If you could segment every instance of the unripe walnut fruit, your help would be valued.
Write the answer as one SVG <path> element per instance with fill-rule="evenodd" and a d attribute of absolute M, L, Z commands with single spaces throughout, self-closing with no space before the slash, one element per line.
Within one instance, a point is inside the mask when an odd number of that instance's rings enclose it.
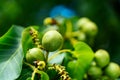
<path fill-rule="evenodd" d="M 92 77 L 94 79 L 100 78 L 102 75 L 102 69 L 99 67 L 95 66 L 91 66 L 88 71 L 88 75 Z"/>
<path fill-rule="evenodd" d="M 38 48 L 31 48 L 33 49 L 29 49 L 26 55 L 26 58 L 27 62 L 32 63 L 35 61 L 44 61 L 45 59 L 44 55 L 42 50 Z"/>
<path fill-rule="evenodd" d="M 100 49 L 96 51 L 95 54 L 95 60 L 97 65 L 102 68 L 108 65 L 110 61 L 110 57 L 108 52 L 106 50 Z"/>
<path fill-rule="evenodd" d="M 42 40 L 42 46 L 46 49 L 44 50 L 51 51 L 49 52 L 55 51 L 61 48 L 61 47 L 63 43 L 63 38 L 61 34 L 55 30 L 51 30 L 47 32 L 46 32 L 43 37 Z"/>
<path fill-rule="evenodd" d="M 120 69 L 118 64 L 113 62 L 109 63 L 109 64 L 105 69 L 105 74 L 108 75 L 112 80 L 113 78 L 113 80 L 118 78 L 120 74 Z"/>
<path fill-rule="evenodd" d="M 98 32 L 97 25 L 93 22 L 89 20 L 89 19 L 84 17 L 84 18 L 79 19 L 77 23 L 77 25 L 80 31 L 84 32 L 85 33 L 89 36 L 94 37 L 97 33 Z"/>

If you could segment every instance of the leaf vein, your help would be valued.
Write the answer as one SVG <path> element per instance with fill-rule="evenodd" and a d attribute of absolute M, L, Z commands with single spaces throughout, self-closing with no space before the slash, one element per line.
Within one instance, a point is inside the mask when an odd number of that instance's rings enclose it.
<path fill-rule="evenodd" d="M 17 53 L 20 48 L 20 45 L 18 48 L 8 60 L 9 61 L 4 62 L 7 64 L 5 64 L 0 72 L 0 76 L 9 62 Z"/>

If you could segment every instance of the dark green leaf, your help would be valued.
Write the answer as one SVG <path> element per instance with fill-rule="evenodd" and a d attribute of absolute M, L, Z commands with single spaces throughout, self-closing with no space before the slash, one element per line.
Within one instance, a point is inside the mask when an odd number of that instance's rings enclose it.
<path fill-rule="evenodd" d="M 16 80 L 24 80 L 29 79 L 32 75 L 32 71 L 29 69 L 23 69 L 21 76 Z M 40 71 L 41 79 L 39 80 L 49 80 L 49 76 L 45 73 L 46 72 Z"/>
<path fill-rule="evenodd" d="M 78 42 L 78 43 L 74 45 L 75 51 L 73 51 L 73 55 L 78 59 L 74 61 L 70 61 L 68 64 L 68 69 L 67 67 L 69 74 L 70 72 L 70 76 L 74 79 L 78 80 L 82 80 L 84 75 L 92 61 L 94 56 L 94 54 L 92 50 L 86 43 L 82 42 Z"/>
<path fill-rule="evenodd" d="M 31 77 L 29 77 L 25 80 L 31 80 Z"/>
<path fill-rule="evenodd" d="M 53 69 L 48 69 L 47 72 L 48 76 L 49 74 L 49 79 L 52 80 L 57 80 L 58 78 L 58 73 Z"/>
<path fill-rule="evenodd" d="M 15 80 L 18 76 L 19 78 L 20 72 L 21 74 L 22 64 L 23 56 L 23 52 L 21 44 L 21 34 L 23 30 L 23 28 L 18 26 L 13 25 L 6 34 L 1 37 L 0 40 L 0 80 L 9 80 L 7 79 L 11 80 Z"/>
<path fill-rule="evenodd" d="M 32 77 L 32 71 L 30 67 L 23 65 L 23 68 L 21 74 L 17 80 L 26 80 L 31 77 Z"/>

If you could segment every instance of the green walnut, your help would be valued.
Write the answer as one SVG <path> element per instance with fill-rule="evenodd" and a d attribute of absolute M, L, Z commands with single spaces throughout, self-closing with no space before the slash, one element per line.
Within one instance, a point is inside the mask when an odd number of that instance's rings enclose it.
<path fill-rule="evenodd" d="M 57 50 L 61 48 L 63 43 L 63 38 L 61 34 L 55 30 L 51 30 L 47 32 L 46 32 L 43 37 L 42 40 L 42 45 L 45 49 L 46 50 L 51 52 Z"/>
<path fill-rule="evenodd" d="M 94 79 L 97 79 L 101 77 L 102 75 L 102 69 L 99 67 L 95 66 L 91 66 L 88 71 L 88 75 Z"/>
<path fill-rule="evenodd" d="M 42 50 L 38 48 L 31 48 L 33 49 L 29 49 L 26 55 L 26 58 L 27 62 L 32 63 L 35 61 L 44 61 L 45 59 L 44 55 Z"/>
<path fill-rule="evenodd" d="M 108 65 L 110 61 L 110 57 L 108 52 L 106 50 L 100 49 L 96 51 L 95 54 L 95 60 L 97 65 L 102 68 Z"/>
<path fill-rule="evenodd" d="M 111 80 L 108 76 L 104 75 L 99 79 L 102 80 Z"/>
<path fill-rule="evenodd" d="M 97 26 L 94 22 L 87 22 L 87 23 L 83 25 L 82 31 L 85 32 L 88 36 L 92 36 L 91 37 L 96 35 L 98 31 Z"/>
<path fill-rule="evenodd" d="M 86 39 L 86 35 L 82 32 L 79 32 L 78 36 L 78 40 L 83 41 L 87 40 Z"/>
<path fill-rule="evenodd" d="M 92 61 L 91 64 L 91 66 L 96 66 L 96 62 L 94 61 Z"/>
<path fill-rule="evenodd" d="M 81 29 L 82 25 L 86 24 L 86 23 L 91 21 L 87 18 L 85 17 L 84 17 L 80 18 L 77 22 L 77 24 L 76 24 L 79 29 Z"/>
<path fill-rule="evenodd" d="M 120 74 L 120 69 L 118 64 L 113 62 L 109 63 L 109 64 L 105 69 L 105 74 L 111 78 L 112 80 L 113 78 L 113 80 L 118 78 Z"/>
<path fill-rule="evenodd" d="M 77 25 L 80 31 L 84 32 L 86 34 L 91 37 L 94 37 L 97 33 L 98 32 L 97 25 L 93 22 L 89 20 L 89 19 L 84 17 L 84 18 L 79 19 L 77 23 Z"/>

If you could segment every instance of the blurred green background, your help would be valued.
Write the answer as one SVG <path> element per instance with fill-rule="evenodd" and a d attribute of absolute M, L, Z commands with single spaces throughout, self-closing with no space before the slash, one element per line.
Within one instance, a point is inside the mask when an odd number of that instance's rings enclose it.
<path fill-rule="evenodd" d="M 26 27 L 30 25 L 42 25 L 43 23 L 44 18 L 48 17 L 50 12 L 52 9 L 54 7 L 58 5 L 63 5 L 70 9 L 74 10 L 74 11 L 79 18 L 82 17 L 87 17 L 93 21 L 98 25 L 99 31 L 98 35 L 96 37 L 94 46 L 92 47 L 94 51 L 95 51 L 100 48 L 105 49 L 110 53 L 111 60 L 120 64 L 120 26 L 120 0 L 0 0 L 0 36 L 2 36 L 10 27 L 10 26 L 14 24 Z"/>

